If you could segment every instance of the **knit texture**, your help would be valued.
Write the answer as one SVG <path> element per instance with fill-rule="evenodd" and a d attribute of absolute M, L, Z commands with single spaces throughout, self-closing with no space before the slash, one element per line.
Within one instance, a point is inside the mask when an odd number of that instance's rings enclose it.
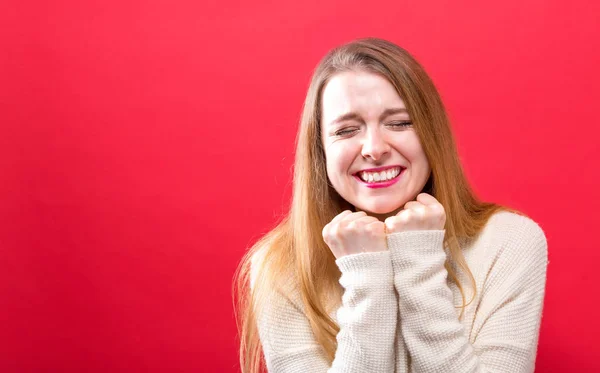
<path fill-rule="evenodd" d="M 546 237 L 539 225 L 529 218 L 508 212 L 498 212 L 491 217 L 480 235 L 462 246 L 463 253 L 476 282 L 477 294 L 465 309 L 463 316 L 459 319 L 462 297 L 456 284 L 448 279 L 448 272 L 444 266 L 448 249 L 443 247 L 444 230 L 399 232 L 387 236 L 388 251 L 349 255 L 335 261 L 342 274 L 339 281 L 344 290 L 341 305 L 331 316 L 340 326 L 335 357 L 332 364 L 328 364 L 323 351 L 314 338 L 298 292 L 291 290 L 284 294 L 274 290 L 258 321 L 259 333 L 268 369 L 270 373 L 355 372 L 407 373 L 412 372 L 432 373 L 437 372 L 533 372 L 535 363 L 543 307 L 548 259 Z M 473 297 L 473 290 L 467 277 L 459 271 L 459 276 L 467 302 Z"/>

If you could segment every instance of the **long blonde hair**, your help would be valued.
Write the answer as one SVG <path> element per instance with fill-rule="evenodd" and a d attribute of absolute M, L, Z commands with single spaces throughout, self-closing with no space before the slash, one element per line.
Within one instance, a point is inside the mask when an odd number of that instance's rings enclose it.
<path fill-rule="evenodd" d="M 475 293 L 475 281 L 461 252 L 461 244 L 475 237 L 482 229 L 491 215 L 502 209 L 513 211 L 502 206 L 478 200 L 464 175 L 444 105 L 432 81 L 421 66 L 407 51 L 388 41 L 375 38 L 367 38 L 353 41 L 331 50 L 319 63 L 313 74 L 304 104 L 296 145 L 293 181 L 293 193 L 290 211 L 275 227 L 252 246 L 242 259 L 234 277 L 234 297 L 237 301 L 236 319 L 240 338 L 240 364 L 243 373 L 256 373 L 265 365 L 257 325 L 260 311 L 270 292 L 283 287 L 282 278 L 290 279 L 301 296 L 305 314 L 316 340 L 322 347 L 329 361 L 333 360 L 336 349 L 336 336 L 340 328 L 329 315 L 331 294 L 338 294 L 340 273 L 332 253 L 322 238 L 322 228 L 342 211 L 354 208 L 340 197 L 328 181 L 320 126 L 322 89 L 332 76 L 343 71 L 358 70 L 376 73 L 386 78 L 394 87 L 404 102 L 432 169 L 431 176 L 423 191 L 432 194 L 444 207 L 447 213 L 444 244 L 450 249 L 446 267 L 450 278 L 461 291 L 463 312 L 467 304 L 463 287 L 458 278 L 456 269 L 462 270 L 469 280 Z M 252 269 L 255 281 L 250 289 L 252 258 L 261 250 L 261 267 Z"/>

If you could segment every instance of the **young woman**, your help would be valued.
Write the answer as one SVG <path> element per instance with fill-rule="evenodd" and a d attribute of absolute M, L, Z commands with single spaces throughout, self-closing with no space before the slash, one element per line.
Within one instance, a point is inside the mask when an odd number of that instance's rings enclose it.
<path fill-rule="evenodd" d="M 535 221 L 509 208 L 477 199 L 463 173 L 445 109 L 436 88 L 422 67 L 405 50 L 385 40 L 369 38 L 348 43 L 329 52 L 317 66 L 307 94 L 297 140 L 291 211 L 278 226 L 256 243 L 242 260 L 237 276 L 241 371 L 255 373 L 265 364 L 269 372 L 530 372 L 534 369 L 546 282 L 547 244 L 544 232 Z"/>

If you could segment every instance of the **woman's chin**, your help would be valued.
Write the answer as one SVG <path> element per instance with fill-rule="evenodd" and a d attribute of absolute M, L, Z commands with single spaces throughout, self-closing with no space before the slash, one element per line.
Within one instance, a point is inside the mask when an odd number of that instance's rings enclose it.
<path fill-rule="evenodd" d="M 357 205 L 357 209 L 365 212 L 369 215 L 387 215 L 394 214 L 401 209 L 402 206 L 398 206 L 394 205 L 393 206 L 387 205 L 367 205 L 363 206 Z"/>

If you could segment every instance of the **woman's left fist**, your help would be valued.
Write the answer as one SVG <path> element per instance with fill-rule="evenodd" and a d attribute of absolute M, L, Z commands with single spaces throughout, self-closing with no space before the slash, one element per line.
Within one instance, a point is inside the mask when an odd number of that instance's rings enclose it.
<path fill-rule="evenodd" d="M 417 196 L 416 201 L 411 201 L 405 204 L 404 209 L 399 212 L 394 216 L 389 217 L 385 220 L 386 232 L 388 234 L 406 231 L 423 230 L 443 230 L 446 222 L 446 216 L 444 208 L 434 197 L 426 193 L 422 193 Z"/>

